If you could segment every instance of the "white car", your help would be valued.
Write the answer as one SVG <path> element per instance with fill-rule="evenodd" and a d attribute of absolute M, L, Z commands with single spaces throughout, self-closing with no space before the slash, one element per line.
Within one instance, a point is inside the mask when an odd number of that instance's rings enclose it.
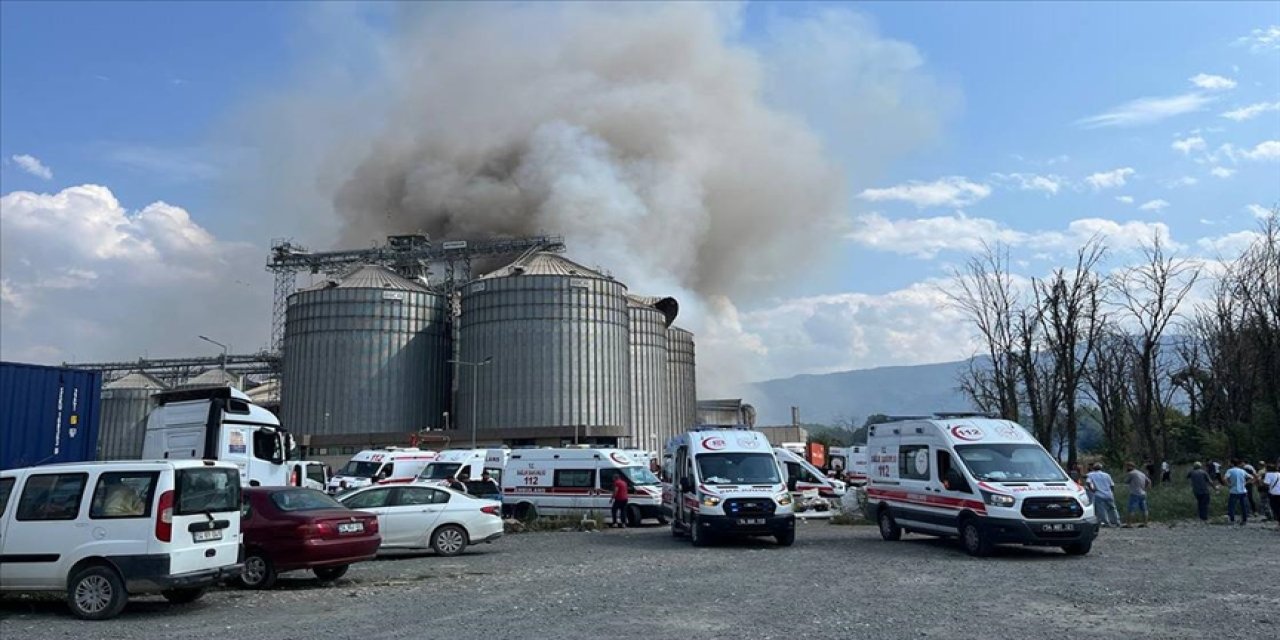
<path fill-rule="evenodd" d="M 337 498 L 347 507 L 377 515 L 382 539 L 381 549 L 398 548 L 430 548 L 442 556 L 458 556 L 470 544 L 491 542 L 501 537 L 504 531 L 500 502 L 480 499 L 443 487 L 414 483 L 395 486 L 373 486 L 355 490 Z"/>

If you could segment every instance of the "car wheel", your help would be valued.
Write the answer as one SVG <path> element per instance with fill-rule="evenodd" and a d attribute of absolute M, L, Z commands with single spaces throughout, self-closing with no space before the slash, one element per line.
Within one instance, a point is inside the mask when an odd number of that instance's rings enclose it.
<path fill-rule="evenodd" d="M 329 582 L 339 579 L 347 573 L 350 565 L 341 565 L 339 566 L 325 567 L 313 569 L 313 572 L 320 581 Z"/>
<path fill-rule="evenodd" d="M 961 542 L 967 554 L 976 557 L 984 557 L 990 555 L 992 551 L 992 546 L 988 537 L 983 530 L 979 522 L 974 518 L 970 517 L 963 522 L 960 529 Z"/>
<path fill-rule="evenodd" d="M 795 540 L 795 530 L 792 529 L 784 533 L 777 534 L 775 537 L 778 545 L 784 547 L 788 547 L 792 546 Z"/>
<path fill-rule="evenodd" d="M 468 544 L 467 535 L 464 529 L 455 525 L 445 525 L 434 532 L 431 537 L 431 548 L 439 555 L 448 557 L 460 555 Z"/>
<path fill-rule="evenodd" d="M 703 531 L 696 517 L 691 521 L 689 532 L 693 547 L 702 547 L 707 546 L 710 542 L 708 533 Z"/>
<path fill-rule="evenodd" d="M 80 618 L 88 620 L 102 620 L 114 617 L 122 611 L 127 601 L 128 595 L 123 582 L 115 570 L 109 567 L 99 565 L 85 568 L 73 576 L 67 586 L 67 600 L 72 613 Z"/>
<path fill-rule="evenodd" d="M 195 601 L 201 598 L 206 592 L 206 588 L 185 588 L 181 589 L 171 589 L 160 592 L 166 600 L 172 604 L 187 604 Z"/>
<path fill-rule="evenodd" d="M 638 527 L 641 525 L 642 519 L 641 513 L 639 507 L 635 506 L 629 506 L 626 513 L 627 523 L 628 527 Z"/>
<path fill-rule="evenodd" d="M 887 541 L 895 541 L 900 540 L 902 534 L 902 530 L 894 520 L 888 508 L 883 508 L 879 510 L 878 519 L 879 530 L 883 539 Z"/>
<path fill-rule="evenodd" d="M 1079 556 L 1087 555 L 1091 550 L 1092 542 L 1081 542 L 1065 545 L 1062 547 L 1066 555 Z"/>
<path fill-rule="evenodd" d="M 243 587 L 251 589 L 270 589 L 277 580 L 277 573 L 271 560 L 259 551 L 252 551 L 246 556 L 243 570 L 239 578 L 239 582 Z"/>

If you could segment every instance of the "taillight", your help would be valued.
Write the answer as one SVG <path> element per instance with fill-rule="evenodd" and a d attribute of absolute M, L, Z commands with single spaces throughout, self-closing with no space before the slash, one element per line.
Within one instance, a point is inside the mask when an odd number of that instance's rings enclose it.
<path fill-rule="evenodd" d="M 172 538 L 173 506 L 174 500 L 174 492 L 170 490 L 162 493 L 159 500 L 155 524 L 155 536 L 157 540 L 164 542 L 170 542 Z"/>
<path fill-rule="evenodd" d="M 498 506 L 495 505 L 491 506 L 485 506 L 480 509 L 484 513 L 496 516 L 500 515 Z"/>
<path fill-rule="evenodd" d="M 300 525 L 297 529 L 297 533 L 300 538 L 326 538 L 335 537 L 337 534 L 336 526 L 331 523 L 320 522 Z"/>
<path fill-rule="evenodd" d="M 379 529 L 379 523 L 376 518 L 372 518 L 365 521 L 365 531 L 368 533 L 378 533 Z"/>

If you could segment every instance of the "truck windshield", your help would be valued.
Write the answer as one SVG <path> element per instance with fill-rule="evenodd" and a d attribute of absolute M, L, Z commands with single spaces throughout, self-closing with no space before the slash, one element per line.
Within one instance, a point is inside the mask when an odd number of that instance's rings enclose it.
<path fill-rule="evenodd" d="M 774 455 L 770 453 L 715 453 L 701 454 L 696 457 L 701 482 L 708 484 L 777 484 L 781 483 Z"/>
<path fill-rule="evenodd" d="M 213 512 L 240 511 L 240 482 L 238 470 L 219 468 L 188 468 L 177 471 L 177 485 L 175 514 L 180 516 Z"/>
<path fill-rule="evenodd" d="M 347 463 L 337 474 L 342 476 L 366 478 L 373 478 L 383 463 L 380 462 L 357 461 L 353 460 Z"/>
<path fill-rule="evenodd" d="M 446 480 L 452 478 L 462 465 L 459 463 L 429 463 L 417 477 L 422 480 Z"/>
<path fill-rule="evenodd" d="M 957 453 L 972 475 L 979 481 L 1016 482 L 1055 482 L 1068 480 L 1066 476 L 1056 462 L 1040 446 L 1027 444 L 973 444 L 955 446 Z"/>
<path fill-rule="evenodd" d="M 625 467 L 620 470 L 628 477 L 634 485 L 657 485 L 659 481 L 657 477 L 648 469 L 644 467 L 637 466 L 633 467 Z"/>

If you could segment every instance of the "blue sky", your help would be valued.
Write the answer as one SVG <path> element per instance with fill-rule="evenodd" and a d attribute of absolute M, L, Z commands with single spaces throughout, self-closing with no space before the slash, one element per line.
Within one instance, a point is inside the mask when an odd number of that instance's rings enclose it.
<path fill-rule="evenodd" d="M 845 174 L 839 235 L 821 249 L 824 261 L 765 296 L 732 298 L 735 320 L 711 319 L 704 330 L 708 349 L 751 343 L 751 375 L 760 377 L 964 356 L 945 334 L 925 336 L 930 322 L 953 322 L 955 317 L 922 315 L 938 301 L 925 292 L 981 240 L 1003 239 L 1015 245 L 1020 270 L 1033 277 L 1056 265 L 1084 233 L 1113 235 L 1118 265 L 1149 232 L 1167 233 L 1186 255 L 1204 257 L 1237 245 L 1256 220 L 1253 212 L 1280 199 L 1280 131 L 1280 3 L 940 3 L 904 2 L 850 5 L 749 3 L 734 14 L 727 43 L 756 52 L 766 80 L 763 101 L 806 123 Z M 114 230 L 134 216 L 124 247 L 149 229 L 165 228 L 188 244 L 150 236 L 155 261 L 44 267 L 29 257 L 6 262 L 5 358 L 130 357 L 140 351 L 196 350 L 187 327 L 159 329 L 151 339 L 121 337 L 102 320 L 51 328 L 57 311 L 101 295 L 104 315 L 130 325 L 154 297 L 116 309 L 105 302 L 178 285 L 157 279 L 126 282 L 112 270 L 175 272 L 173 260 L 243 307 L 240 316 L 261 314 L 269 303 L 269 277 L 261 268 L 267 235 L 285 232 L 296 218 L 273 219 L 243 208 L 244 168 L 272 162 L 272 150 L 256 147 L 240 120 L 256 106 L 330 72 L 359 76 L 403 17 L 395 9 L 318 7 L 299 3 L 4 3 L 0 11 L 0 192 L 52 196 L 70 187 L 102 184 L 117 201 L 114 210 L 102 192 L 91 197 L 111 212 L 97 229 Z M 16 217 L 55 205 L 8 200 L 8 237 L 25 239 L 37 223 Z M 218 320 L 241 346 L 260 347 L 267 323 L 231 318 Z M 112 257 L 124 254 L 34 237 L 31 245 Z M 796 25 L 822 30 L 829 44 L 795 43 Z M 777 60 L 819 60 L 813 78 Z M 871 119 L 839 102 L 874 103 Z M 137 215 L 157 201 L 182 210 L 156 209 Z M 906 337 L 895 326 L 917 327 Z"/>

